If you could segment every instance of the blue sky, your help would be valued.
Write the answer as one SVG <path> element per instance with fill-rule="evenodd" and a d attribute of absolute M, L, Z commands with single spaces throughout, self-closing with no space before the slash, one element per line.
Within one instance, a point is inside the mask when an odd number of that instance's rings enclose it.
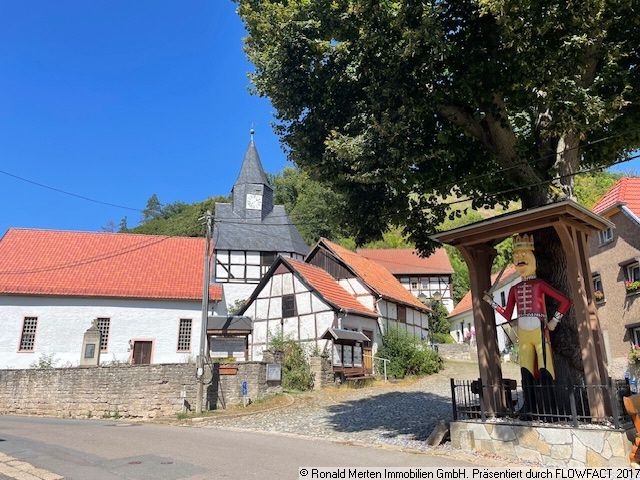
<path fill-rule="evenodd" d="M 62 0 L 34 0 L 27 2 L 0 0 L 0 170 L 85 196 L 141 209 L 150 195 L 156 192 L 162 202 L 204 200 L 207 196 L 229 193 L 248 142 L 250 126 L 255 124 L 257 145 L 267 172 L 277 173 L 287 162 L 271 126 L 273 110 L 268 101 L 249 94 L 247 73 L 251 68 L 242 51 L 243 25 L 235 13 L 235 4 L 227 0 L 192 0 L 185 2 L 157 0 Z M 117 222 L 126 214 L 130 226 L 139 222 L 139 213 L 94 204 L 33 186 L 0 174 L 0 236 L 9 226 L 85 230 L 98 230 L 110 220 Z M 618 167 L 624 169 L 640 166 L 638 161 Z"/>
<path fill-rule="evenodd" d="M 279 172 L 287 161 L 271 126 L 273 110 L 268 101 L 249 94 L 247 73 L 251 68 L 242 50 L 243 25 L 235 13 L 235 4 L 226 0 L 191 0 L 187 2 L 148 0 L 82 0 L 13 2 L 1 0 L 0 11 L 0 170 L 93 198 L 142 209 L 150 195 L 156 192 L 163 202 L 202 200 L 212 195 L 229 193 L 248 142 L 252 121 L 256 130 L 256 142 L 266 171 Z M 78 200 L 0 175 L 0 236 L 9 226 L 90 230 L 97 230 L 109 220 L 116 222 L 127 214 L 130 226 L 140 220 L 137 213 Z"/>

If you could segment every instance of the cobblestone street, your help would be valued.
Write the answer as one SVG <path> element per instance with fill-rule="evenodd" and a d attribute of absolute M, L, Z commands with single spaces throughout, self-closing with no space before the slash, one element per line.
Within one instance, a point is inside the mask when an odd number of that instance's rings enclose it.
<path fill-rule="evenodd" d="M 424 442 L 439 420 L 451 421 L 452 415 L 450 378 L 463 379 L 473 379 L 478 377 L 478 365 L 472 362 L 452 361 L 446 363 L 445 369 L 437 374 L 412 381 L 382 384 L 364 388 L 329 388 L 322 391 L 295 395 L 295 403 L 283 409 L 234 418 L 207 418 L 201 425 L 239 428 L 253 430 L 307 435 L 345 441 L 392 445 L 419 450 L 434 450 Z M 506 364 L 504 368 L 505 376 L 517 378 L 518 365 Z M 447 444 L 438 449 L 450 449 Z"/>

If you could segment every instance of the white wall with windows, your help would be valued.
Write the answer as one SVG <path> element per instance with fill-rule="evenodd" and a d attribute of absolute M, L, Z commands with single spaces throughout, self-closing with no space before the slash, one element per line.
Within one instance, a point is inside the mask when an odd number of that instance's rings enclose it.
<path fill-rule="evenodd" d="M 401 284 L 416 297 L 423 295 L 430 299 L 439 295 L 442 302 L 449 312 L 453 311 L 454 305 L 451 287 L 451 277 L 446 275 L 433 275 L 429 276 L 396 276 Z"/>
<path fill-rule="evenodd" d="M 117 299 L 22 296 L 0 296 L 0 315 L 2 322 L 0 333 L 0 368 L 28 368 L 39 361 L 43 355 L 53 355 L 57 366 L 75 366 L 79 364 L 84 333 L 97 318 L 98 327 L 103 335 L 100 362 L 131 362 L 135 342 L 151 342 L 150 363 L 172 363 L 189 361 L 197 355 L 201 320 L 201 301 L 135 300 Z"/>

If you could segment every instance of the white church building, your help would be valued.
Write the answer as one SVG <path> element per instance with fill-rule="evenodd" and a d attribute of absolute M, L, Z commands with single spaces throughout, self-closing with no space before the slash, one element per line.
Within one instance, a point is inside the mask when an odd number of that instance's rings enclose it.
<path fill-rule="evenodd" d="M 77 366 L 80 361 L 84 333 L 95 320 L 101 333 L 100 362 L 122 362 L 138 364 L 187 362 L 198 354 L 201 318 L 204 239 L 129 234 L 25 229 L 14 228 L 7 231 L 0 242 L 0 368 L 28 368 L 46 358 L 53 359 L 56 366 Z M 225 314 L 221 287 L 211 286 L 210 294 L 211 313 Z"/>

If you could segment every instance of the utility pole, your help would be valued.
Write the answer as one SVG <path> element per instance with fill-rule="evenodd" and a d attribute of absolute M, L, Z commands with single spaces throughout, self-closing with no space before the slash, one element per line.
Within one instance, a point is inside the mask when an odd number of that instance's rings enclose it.
<path fill-rule="evenodd" d="M 208 354 L 205 349 L 207 342 L 207 329 L 209 301 L 210 269 L 211 257 L 211 246 L 213 215 L 209 209 L 201 219 L 205 220 L 206 230 L 205 238 L 206 238 L 205 246 L 202 301 L 202 312 L 200 342 L 200 348 L 197 360 L 197 365 L 196 376 L 198 380 L 197 388 L 196 407 L 196 413 L 200 415 L 203 411 L 204 381 L 204 369 L 205 359 Z"/>

